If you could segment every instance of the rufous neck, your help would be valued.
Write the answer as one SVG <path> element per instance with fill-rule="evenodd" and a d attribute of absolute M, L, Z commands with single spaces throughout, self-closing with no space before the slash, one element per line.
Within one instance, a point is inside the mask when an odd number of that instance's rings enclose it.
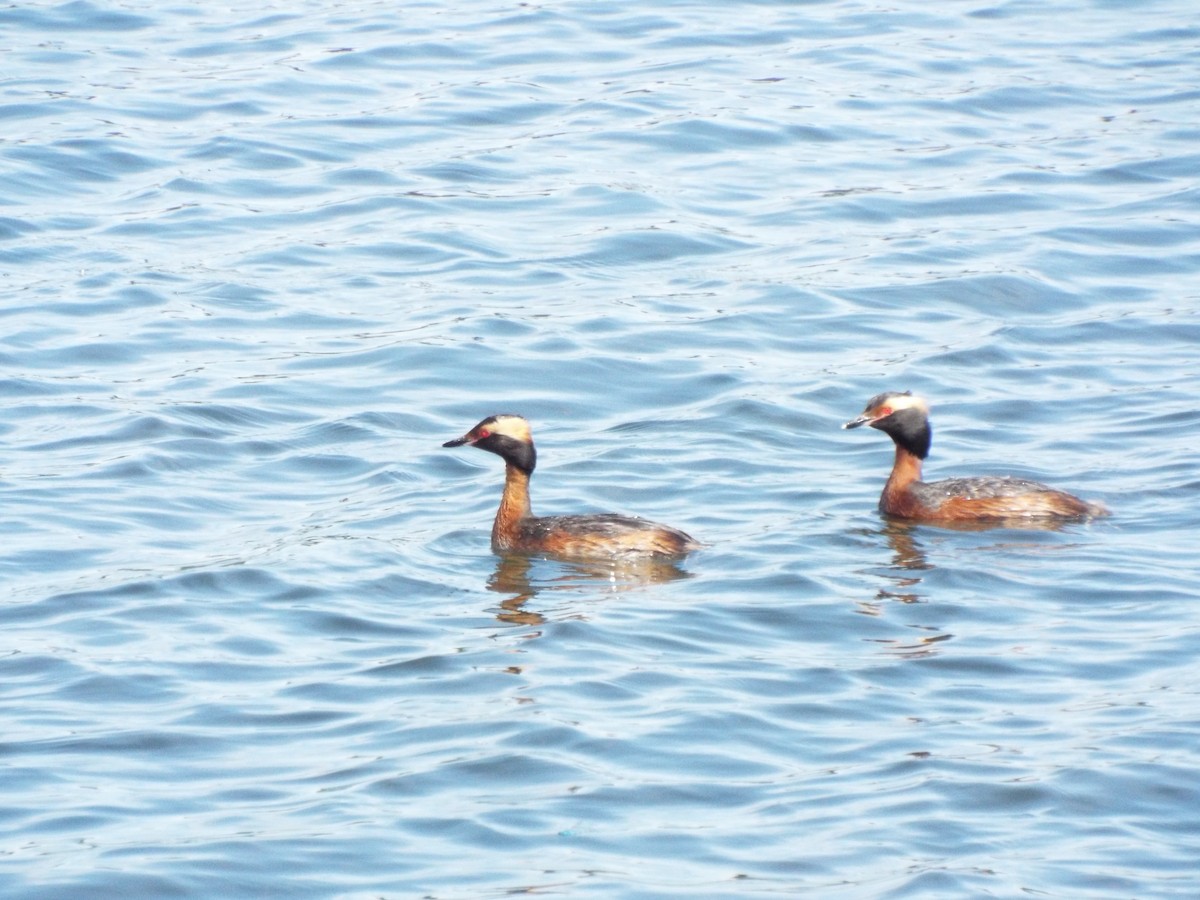
<path fill-rule="evenodd" d="M 907 490 L 912 484 L 921 480 L 922 474 L 922 459 L 901 445 L 897 444 L 895 450 L 895 458 L 893 468 L 884 489 L 885 494 L 898 494 Z"/>
<path fill-rule="evenodd" d="M 530 474 L 512 463 L 506 463 L 505 483 L 499 507 L 493 525 L 492 536 L 493 544 L 507 545 L 511 537 L 515 535 L 522 520 L 532 515 L 529 494 Z"/>

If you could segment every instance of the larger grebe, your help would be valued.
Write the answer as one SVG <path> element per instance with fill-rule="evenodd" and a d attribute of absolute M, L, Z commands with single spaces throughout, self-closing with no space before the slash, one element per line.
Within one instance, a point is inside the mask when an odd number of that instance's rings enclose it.
<path fill-rule="evenodd" d="M 564 559 L 597 560 L 625 557 L 680 557 L 702 545 L 682 531 L 639 518 L 610 514 L 551 516 L 533 516 L 529 497 L 529 481 L 536 464 L 536 454 L 528 422 L 521 416 L 506 414 L 485 418 L 462 437 L 443 443 L 444 448 L 468 444 L 499 455 L 506 463 L 505 485 L 492 529 L 492 549 L 498 553 L 544 554 Z"/>
<path fill-rule="evenodd" d="M 846 429 L 869 425 L 888 434 L 895 444 L 895 463 L 879 500 L 879 508 L 885 514 L 900 518 L 950 522 L 993 521 L 1032 519 L 1073 519 L 1108 514 L 1104 507 L 1034 481 L 1002 477 L 957 478 L 928 483 L 921 482 L 922 462 L 928 455 L 932 438 L 926 401 L 908 392 L 885 392 L 872 398 L 861 415 L 841 426 Z"/>

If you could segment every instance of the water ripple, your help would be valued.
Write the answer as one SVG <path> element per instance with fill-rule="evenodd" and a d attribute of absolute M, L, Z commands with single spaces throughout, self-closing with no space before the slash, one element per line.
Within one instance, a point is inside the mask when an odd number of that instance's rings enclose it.
<path fill-rule="evenodd" d="M 484 896 L 533 892 L 634 897 L 1068 895 L 1189 896 L 1197 891 L 1194 556 L 1197 215 L 1193 10 L 1165 0 L 1128 15 L 1103 5 L 888 6 L 821 3 L 409 7 L 402 17 L 321 2 L 292 13 L 181 6 L 131 10 L 78 2 L 0 10 L 12 34 L 0 112 L 3 445 L 3 626 L 6 896 Z M 885 436 L 838 429 L 883 389 L 916 389 L 932 400 L 935 432 L 929 475 L 1015 474 L 1049 481 L 1111 505 L 1113 518 L 1046 529 L 950 530 L 883 522 L 874 508 L 893 456 Z M 491 555 L 488 534 L 504 471 L 495 457 L 440 446 L 484 416 L 507 409 L 532 419 L 540 451 L 532 498 L 538 512 L 619 510 L 685 526 L 707 545 L 678 565 L 574 565 Z"/>

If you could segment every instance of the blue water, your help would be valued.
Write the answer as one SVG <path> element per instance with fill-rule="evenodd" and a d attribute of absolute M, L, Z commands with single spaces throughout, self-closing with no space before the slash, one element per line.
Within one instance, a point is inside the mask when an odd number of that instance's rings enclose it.
<path fill-rule="evenodd" d="M 238 12 L 228 5 L 76 2 L 0 8 L 0 574 L 0 895 L 17 898 L 404 897 L 1194 897 L 1200 894 L 1200 567 L 1196 558 L 1200 360 L 1200 26 L 1190 2 L 810 3 L 303 3 Z M 935 410 L 930 477 L 994 473 L 1036 477 L 1110 506 L 1112 518 L 1050 530 L 962 531 L 886 524 L 874 509 L 892 454 L 883 434 L 838 429 L 882 389 L 919 390 Z M 493 557 L 487 539 L 502 474 L 494 456 L 439 446 L 488 414 L 513 411 L 531 418 L 541 454 L 533 497 L 537 512 L 623 511 L 672 523 L 709 544 L 679 566 L 605 568 Z"/>

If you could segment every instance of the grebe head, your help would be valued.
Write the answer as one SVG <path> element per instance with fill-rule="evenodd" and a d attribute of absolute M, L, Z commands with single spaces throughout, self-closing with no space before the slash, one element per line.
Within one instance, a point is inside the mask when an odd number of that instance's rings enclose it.
<path fill-rule="evenodd" d="M 910 391 L 900 392 L 884 392 L 872 398 L 860 416 L 845 423 L 842 427 L 848 429 L 869 425 L 888 434 L 900 446 L 922 459 L 928 456 L 931 440 L 931 431 L 928 420 L 928 403 Z"/>
<path fill-rule="evenodd" d="M 536 466 L 536 451 L 533 443 L 529 424 L 525 418 L 512 414 L 498 414 L 484 419 L 461 437 L 445 442 L 442 447 L 455 447 L 468 444 L 496 454 L 527 474 L 531 474 Z"/>

